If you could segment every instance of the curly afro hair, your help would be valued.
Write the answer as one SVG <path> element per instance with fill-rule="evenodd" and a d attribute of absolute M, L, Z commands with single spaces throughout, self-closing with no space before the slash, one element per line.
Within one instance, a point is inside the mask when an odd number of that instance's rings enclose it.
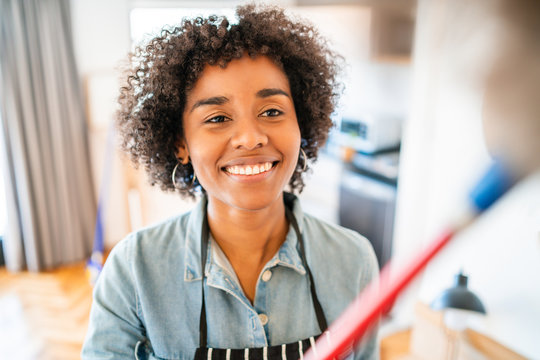
<path fill-rule="evenodd" d="M 225 17 L 211 16 L 207 18 L 184 19 L 179 26 L 163 30 L 159 36 L 136 48 L 129 56 L 130 66 L 127 72 L 127 84 L 121 88 L 119 98 L 118 127 L 122 140 L 121 146 L 130 156 L 135 165 L 144 165 L 152 185 L 159 184 L 163 191 L 178 191 L 185 196 L 194 196 L 200 185 L 197 180 L 193 181 L 194 173 L 191 164 L 179 165 L 174 173 L 176 186 L 171 178 L 178 161 L 176 157 L 178 140 L 183 138 L 182 116 L 188 92 L 192 89 L 206 65 L 218 65 L 224 68 L 231 60 L 240 58 L 247 52 L 251 57 L 266 56 L 284 71 L 289 81 L 302 139 L 302 147 L 308 159 L 300 159 L 289 184 L 291 190 L 301 192 L 304 185 L 302 177 L 304 162 L 316 160 L 319 149 L 325 142 L 332 124 L 330 116 L 334 109 L 340 88 L 336 80 L 341 57 L 331 51 L 312 25 L 299 21 L 292 21 L 284 13 L 283 9 L 272 7 L 258 7 L 252 4 L 236 8 L 238 23 L 231 25 Z"/>

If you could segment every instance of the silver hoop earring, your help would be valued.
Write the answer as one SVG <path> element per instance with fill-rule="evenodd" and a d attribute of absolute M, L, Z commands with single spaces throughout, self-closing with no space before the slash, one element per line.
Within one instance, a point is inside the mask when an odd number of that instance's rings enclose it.
<path fill-rule="evenodd" d="M 175 188 L 177 188 L 177 185 L 175 179 L 175 174 L 178 167 L 180 163 L 178 162 L 174 168 L 172 174 L 172 181 Z"/>
<path fill-rule="evenodd" d="M 172 174 L 172 181 L 175 188 L 177 188 L 178 187 L 176 182 L 175 177 L 176 171 L 178 167 L 180 164 L 180 162 L 178 162 L 174 168 Z M 191 181 L 190 187 L 193 187 L 197 178 L 195 173 L 193 173 L 193 177 L 192 182 Z"/>
<path fill-rule="evenodd" d="M 305 152 L 301 146 L 300 149 L 300 150 L 302 154 L 303 160 L 303 164 L 302 171 L 305 171 L 307 167 L 307 157 Z"/>

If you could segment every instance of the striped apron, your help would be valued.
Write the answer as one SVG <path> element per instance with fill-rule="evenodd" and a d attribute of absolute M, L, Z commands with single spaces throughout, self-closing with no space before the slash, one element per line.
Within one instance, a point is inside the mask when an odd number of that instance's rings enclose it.
<path fill-rule="evenodd" d="M 194 360 L 256 360 L 294 360 L 303 359 L 303 355 L 310 347 L 314 346 L 315 340 L 321 335 L 302 340 L 292 343 L 259 348 L 229 349 L 207 348 L 207 329 L 204 290 L 204 272 L 203 270 L 202 289 L 202 302 L 200 320 L 200 344 L 195 354 Z M 330 337 L 326 331 L 327 327 L 326 319 L 316 293 L 312 275 L 306 260 L 303 239 L 296 220 L 286 201 L 285 207 L 287 218 L 293 227 L 298 239 L 301 258 L 309 278 L 311 294 L 314 308 L 321 333 L 325 332 L 322 336 Z M 201 236 L 201 258 L 202 270 L 205 267 L 207 255 L 207 247 L 209 232 L 208 221 L 205 215 L 203 222 Z"/>

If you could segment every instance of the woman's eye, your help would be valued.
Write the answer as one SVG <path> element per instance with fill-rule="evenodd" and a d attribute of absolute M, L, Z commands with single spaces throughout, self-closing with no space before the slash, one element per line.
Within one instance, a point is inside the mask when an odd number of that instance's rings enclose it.
<path fill-rule="evenodd" d="M 278 116 L 282 114 L 283 113 L 279 110 L 275 109 L 270 109 L 265 111 L 261 114 L 262 116 L 273 117 Z"/>
<path fill-rule="evenodd" d="M 205 121 L 205 123 L 221 123 L 227 121 L 227 117 L 222 115 L 220 115 L 211 118 Z"/>

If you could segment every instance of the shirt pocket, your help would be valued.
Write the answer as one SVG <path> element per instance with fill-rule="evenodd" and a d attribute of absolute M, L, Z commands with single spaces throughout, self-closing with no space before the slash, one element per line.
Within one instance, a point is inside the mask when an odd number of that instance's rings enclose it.
<path fill-rule="evenodd" d="M 155 356 L 152 348 L 148 340 L 141 340 L 143 341 L 138 341 L 135 346 L 134 352 L 135 358 L 137 360 L 172 360 L 170 359 L 166 359 Z"/>

